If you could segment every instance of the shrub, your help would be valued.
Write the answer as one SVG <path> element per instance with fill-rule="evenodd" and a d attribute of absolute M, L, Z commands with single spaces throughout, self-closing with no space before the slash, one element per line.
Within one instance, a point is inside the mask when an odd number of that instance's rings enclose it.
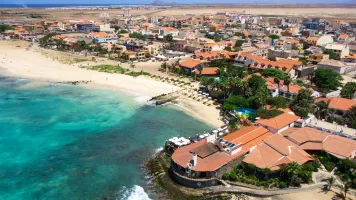
<path fill-rule="evenodd" d="M 229 176 L 229 180 L 232 181 L 237 181 L 237 177 L 236 173 L 230 173 Z"/>
<path fill-rule="evenodd" d="M 350 178 L 348 174 L 343 174 L 340 176 L 341 180 L 345 182 L 349 180 L 349 178 Z"/>
<path fill-rule="evenodd" d="M 280 182 L 279 184 L 279 188 L 287 188 L 288 186 L 289 185 L 285 182 Z"/>
<path fill-rule="evenodd" d="M 327 169 L 325 170 L 331 171 L 335 168 L 335 164 L 331 162 L 326 162 L 324 165 L 324 167 Z"/>
<path fill-rule="evenodd" d="M 273 107 L 278 108 L 287 108 L 288 100 L 286 98 L 279 96 L 277 97 L 270 97 L 267 99 L 267 103 Z"/>
<path fill-rule="evenodd" d="M 229 175 L 231 174 L 228 173 L 224 173 L 222 176 L 223 181 L 224 180 L 228 180 L 229 179 Z"/>

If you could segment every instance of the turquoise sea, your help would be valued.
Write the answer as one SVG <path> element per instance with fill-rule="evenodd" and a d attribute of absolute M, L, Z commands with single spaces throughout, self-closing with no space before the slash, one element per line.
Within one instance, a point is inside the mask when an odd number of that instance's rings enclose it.
<path fill-rule="evenodd" d="M 84 199 L 155 199 L 155 195 L 149 192 L 146 175 L 141 167 L 142 162 L 154 154 L 157 149 L 163 146 L 165 140 L 173 136 L 191 136 L 212 128 L 172 106 L 155 107 L 144 102 L 142 97 L 128 93 L 67 85 L 49 85 L 34 87 L 26 87 L 30 81 L 23 79 L 0 77 L 0 199 L 12 200 L 43 199 L 49 200 L 54 199 L 69 200 Z"/>

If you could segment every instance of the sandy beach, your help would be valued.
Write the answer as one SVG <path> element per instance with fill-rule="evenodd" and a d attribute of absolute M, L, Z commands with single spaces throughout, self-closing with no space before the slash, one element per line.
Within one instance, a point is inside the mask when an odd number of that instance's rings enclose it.
<path fill-rule="evenodd" d="M 154 80 L 148 77 L 140 76 L 136 78 L 127 75 L 99 72 L 85 69 L 78 67 L 84 63 L 67 64 L 60 62 L 53 58 L 47 55 L 43 55 L 39 49 L 33 48 L 26 50 L 28 43 L 23 41 L 0 41 L 0 73 L 5 76 L 10 76 L 19 77 L 43 81 L 59 82 L 66 81 L 91 81 L 90 85 L 97 87 L 106 87 L 112 89 L 117 89 L 134 93 L 138 95 L 150 97 L 179 90 L 181 89 L 172 85 Z M 178 101 L 178 105 L 182 111 L 192 115 L 202 121 L 216 127 L 223 125 L 222 121 L 219 118 L 219 110 L 213 107 L 207 106 L 201 103 L 181 96 Z M 96 65 L 101 63 L 97 62 Z"/>

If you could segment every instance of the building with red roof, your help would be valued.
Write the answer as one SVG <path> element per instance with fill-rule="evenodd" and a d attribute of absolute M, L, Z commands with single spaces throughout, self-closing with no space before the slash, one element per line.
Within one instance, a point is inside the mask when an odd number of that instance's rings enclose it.
<path fill-rule="evenodd" d="M 331 97 L 329 98 L 323 98 L 317 99 L 318 102 L 323 101 L 327 103 L 329 103 L 329 105 L 328 107 L 333 110 L 333 113 L 335 117 L 341 117 L 346 115 L 348 111 L 351 107 L 356 106 L 356 101 L 351 99 L 344 98 L 338 97 Z"/>
<path fill-rule="evenodd" d="M 273 134 L 266 129 L 258 126 L 248 126 L 232 133 L 222 138 L 217 137 L 216 135 L 211 135 L 199 141 L 177 149 L 172 155 L 172 163 L 171 167 L 175 180 L 181 184 L 190 187 L 203 187 L 215 185 L 217 184 L 216 178 L 222 175 L 226 170 L 231 169 L 236 166 L 252 148 Z"/>
<path fill-rule="evenodd" d="M 286 164 L 294 162 L 299 163 L 297 164 L 302 165 L 307 162 L 314 160 L 312 156 L 307 153 L 297 145 L 282 136 L 278 134 L 275 134 L 265 139 L 259 144 L 250 151 L 249 155 L 244 158 L 243 162 L 250 164 L 252 164 L 261 169 L 267 168 L 273 171 L 280 169 L 280 166 Z"/>
<path fill-rule="evenodd" d="M 355 158 L 356 154 L 356 141 L 338 136 L 336 135 L 332 135 L 328 133 L 314 128 L 305 127 L 303 128 L 291 128 L 281 133 L 286 137 L 286 138 L 296 144 L 301 148 L 306 151 L 319 151 L 323 150 L 332 155 L 338 158 L 343 159 L 347 158 L 351 159 Z"/>

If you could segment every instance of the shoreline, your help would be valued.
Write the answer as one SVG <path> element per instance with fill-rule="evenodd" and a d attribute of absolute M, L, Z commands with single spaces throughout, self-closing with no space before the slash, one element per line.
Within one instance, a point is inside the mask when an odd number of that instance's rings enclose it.
<path fill-rule="evenodd" d="M 28 50 L 25 49 L 29 43 L 22 41 L 0 41 L 0 45 L 5 51 L 0 50 L 0 74 L 13 77 L 24 78 L 41 82 L 52 82 L 56 81 L 60 82 L 71 81 L 90 81 L 92 82 L 79 86 L 84 86 L 90 88 L 100 88 L 116 90 L 127 92 L 140 96 L 146 96 L 151 97 L 181 89 L 182 88 L 154 80 L 150 78 L 141 76 L 135 78 L 131 76 L 119 74 L 114 74 L 89 70 L 78 67 L 84 63 L 68 64 L 61 63 L 48 55 L 43 55 L 42 51 L 32 48 Z M 219 120 L 220 114 L 219 110 L 215 108 L 207 106 L 201 103 L 183 96 L 179 98 L 177 108 L 183 112 L 213 127 L 219 127 L 223 125 L 223 121 Z M 99 62 L 94 65 L 99 65 L 105 63 L 104 59 L 103 63 Z M 19 54 L 22 57 L 19 59 Z"/>

